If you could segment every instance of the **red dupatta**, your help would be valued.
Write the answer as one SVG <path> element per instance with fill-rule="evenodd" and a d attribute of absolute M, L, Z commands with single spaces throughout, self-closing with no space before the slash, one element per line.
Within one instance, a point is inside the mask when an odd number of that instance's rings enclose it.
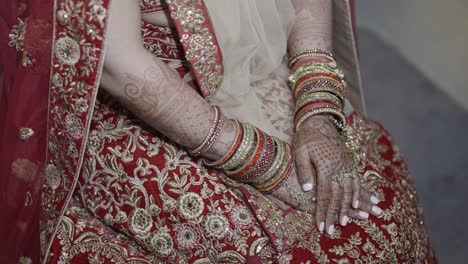
<path fill-rule="evenodd" d="M 51 241 L 75 186 L 94 102 L 103 60 L 103 47 L 109 0 L 84 1 L 80 0 L 64 0 L 48 1 L 32 0 L 28 2 L 22 1 L 8 1 L 3 3 L 1 14 L 2 39 L 11 39 L 8 43 L 1 43 L 3 74 L 1 115 L 2 130 L 0 134 L 1 177 L 0 181 L 1 205 L 4 215 L 1 220 L 2 241 L 0 247 L 0 255 L 4 263 L 39 263 L 41 255 L 45 263 Z"/>
<path fill-rule="evenodd" d="M 47 104 L 50 62 L 50 53 L 52 26 L 52 1 L 29 0 L 31 1 L 0 1 L 0 59 L 3 71 L 3 79 L 0 85 L 0 205 L 3 214 L 0 220 L 0 259 L 2 263 L 38 263 L 40 250 L 39 227 L 39 214 L 46 144 L 46 133 Z"/>

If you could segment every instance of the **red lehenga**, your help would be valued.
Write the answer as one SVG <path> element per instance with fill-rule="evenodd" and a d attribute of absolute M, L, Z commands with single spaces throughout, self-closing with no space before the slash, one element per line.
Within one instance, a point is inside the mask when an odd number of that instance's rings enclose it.
<path fill-rule="evenodd" d="M 0 248 L 2 263 L 150 263 L 160 262 L 179 263 L 234 263 L 271 261 L 285 263 L 437 263 L 428 238 L 412 180 L 405 164 L 387 132 L 378 124 L 355 113 L 348 118 L 357 133 L 362 158 L 360 175 L 365 186 L 378 194 L 384 214 L 365 221 L 353 221 L 345 228 L 337 227 L 333 237 L 321 235 L 316 229 L 312 215 L 294 210 L 285 211 L 251 187 L 227 179 L 217 171 L 210 170 L 169 140 L 147 126 L 111 97 L 97 89 L 102 68 L 109 0 L 55 0 L 55 8 L 50 1 L 31 1 L 2 3 L 0 27 L 2 32 L 11 32 L 10 43 L 2 42 L 1 56 L 3 71 L 0 142 L 1 173 L 0 184 L 2 212 L 1 222 L 2 240 Z M 142 32 L 147 49 L 177 70 L 183 77 L 193 72 L 196 80 L 189 83 L 208 98 L 222 79 L 221 54 L 202 0 L 168 0 L 167 5 L 178 30 L 142 23 Z M 158 1 L 141 1 L 143 10 L 158 10 Z"/>

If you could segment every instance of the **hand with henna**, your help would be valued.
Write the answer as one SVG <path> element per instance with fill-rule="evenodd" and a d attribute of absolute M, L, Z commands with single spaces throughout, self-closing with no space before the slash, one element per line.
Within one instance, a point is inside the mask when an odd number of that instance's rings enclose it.
<path fill-rule="evenodd" d="M 302 125 L 296 132 L 293 145 L 295 150 L 298 179 L 303 191 L 308 192 L 314 191 L 310 195 L 317 195 L 316 218 L 318 228 L 321 232 L 325 231 L 331 236 L 334 231 L 334 225 L 337 221 L 345 227 L 350 217 L 358 219 L 368 219 L 369 213 L 378 216 L 382 211 L 377 205 L 379 201 L 376 197 L 360 187 L 357 171 L 353 170 L 351 176 L 340 180 L 340 173 L 342 173 L 343 168 L 352 162 L 352 157 L 347 151 L 340 134 L 335 126 L 327 116 L 314 116 L 305 121 Z"/>

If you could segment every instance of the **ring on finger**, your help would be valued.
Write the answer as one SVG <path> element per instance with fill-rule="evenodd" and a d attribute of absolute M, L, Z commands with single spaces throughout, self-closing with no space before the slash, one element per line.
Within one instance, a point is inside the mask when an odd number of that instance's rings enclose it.
<path fill-rule="evenodd" d="M 310 205 L 316 201 L 316 198 L 311 196 L 304 193 L 298 193 L 294 192 L 288 182 L 286 182 L 284 186 L 286 187 L 288 193 L 291 197 L 295 199 L 298 204 L 303 206 L 308 205 Z"/>
<path fill-rule="evenodd" d="M 352 171 L 346 170 L 337 174 L 332 180 L 338 183 L 340 187 L 342 187 L 343 188 L 346 184 L 350 182 L 351 179 L 355 177 L 355 175 Z"/>

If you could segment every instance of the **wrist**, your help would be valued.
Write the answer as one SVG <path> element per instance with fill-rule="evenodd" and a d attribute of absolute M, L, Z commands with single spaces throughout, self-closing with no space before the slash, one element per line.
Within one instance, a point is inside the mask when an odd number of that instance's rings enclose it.
<path fill-rule="evenodd" d="M 224 125 L 218 138 L 213 145 L 203 156 L 211 160 L 217 160 L 223 157 L 228 151 L 230 147 L 234 142 L 237 133 L 235 121 L 227 118 L 222 117 L 224 118 Z"/>

